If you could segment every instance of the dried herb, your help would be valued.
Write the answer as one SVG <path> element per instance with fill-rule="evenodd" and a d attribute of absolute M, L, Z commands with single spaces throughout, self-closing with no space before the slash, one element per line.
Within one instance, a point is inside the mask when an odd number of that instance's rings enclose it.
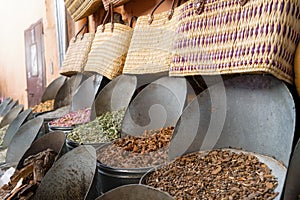
<path fill-rule="evenodd" d="M 3 139 L 8 128 L 9 124 L 5 126 L 0 129 L 0 144 L 2 144 L 3 140 Z"/>
<path fill-rule="evenodd" d="M 90 143 L 109 142 L 118 138 L 120 138 L 121 126 L 125 113 L 125 108 L 118 111 L 107 112 L 98 117 L 94 120 L 86 124 L 82 125 L 79 126 L 72 130 L 67 136 L 67 138 L 73 141 L 80 143 Z"/>
<path fill-rule="evenodd" d="M 155 130 L 145 131 L 142 136 L 137 137 L 133 136 L 128 136 L 119 139 L 115 141 L 111 144 L 102 148 L 98 149 L 97 154 L 97 158 L 101 163 L 111 167 L 122 168 L 136 168 L 149 167 L 165 163 L 168 159 L 168 146 L 171 139 L 174 128 L 172 127 L 167 127 L 159 130 Z"/>
<path fill-rule="evenodd" d="M 75 125 L 82 124 L 86 123 L 90 121 L 90 117 L 91 109 L 89 108 L 85 108 L 87 109 L 83 109 L 76 111 L 71 112 L 67 114 L 66 114 L 60 118 L 57 119 L 49 122 L 49 125 L 55 127 L 71 127 Z"/>
<path fill-rule="evenodd" d="M 237 153 L 227 150 L 214 150 L 205 155 L 202 153 L 198 152 L 177 158 L 177 159 L 169 164 L 158 169 L 148 175 L 145 179 L 144 184 L 163 190 L 179 200 L 186 199 L 197 199 L 201 200 L 220 199 L 226 199 L 230 200 L 237 199 L 248 200 L 252 199 L 269 200 L 273 199 L 279 194 L 273 191 L 277 186 L 278 183 L 276 178 L 271 173 L 271 171 L 266 164 L 260 162 L 256 156 L 242 153 Z"/>

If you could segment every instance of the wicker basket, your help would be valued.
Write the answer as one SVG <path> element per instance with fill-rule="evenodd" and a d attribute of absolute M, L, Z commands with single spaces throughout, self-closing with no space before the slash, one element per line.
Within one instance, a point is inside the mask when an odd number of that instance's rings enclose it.
<path fill-rule="evenodd" d="M 98 26 L 92 45 L 90 53 L 89 52 L 87 63 L 83 71 L 91 71 L 96 72 L 108 78 L 108 79 L 112 79 L 122 74 L 124 64 L 131 39 L 133 31 L 133 29 L 129 26 L 117 23 L 113 23 L 112 19 L 112 23 L 108 23 Z"/>
<path fill-rule="evenodd" d="M 79 33 L 84 29 L 81 29 L 77 34 L 76 36 L 71 39 L 68 49 L 65 55 L 64 62 L 63 60 L 62 66 L 59 72 L 61 75 L 70 76 L 71 76 L 78 73 L 79 72 L 83 72 L 83 70 L 86 64 L 88 55 L 90 51 L 93 39 L 95 34 L 93 33 L 86 33 L 83 35 L 79 35 Z M 87 23 L 86 25 L 83 26 L 87 26 Z"/>
<path fill-rule="evenodd" d="M 300 1 L 298 0 L 232 0 L 220 0 L 216 1 L 210 0 L 189 0 L 180 10 L 180 14 L 178 23 L 176 29 L 177 34 L 175 39 L 170 72 L 170 76 L 203 75 L 232 74 L 235 73 L 267 73 L 272 74 L 276 77 L 289 83 L 293 83 L 294 79 L 293 60 L 296 47 L 300 39 Z"/>
<path fill-rule="evenodd" d="M 65 5 L 69 13 L 74 21 L 77 21 L 92 14 L 98 10 L 102 5 L 102 1 L 100 0 L 65 0 Z"/>
<path fill-rule="evenodd" d="M 151 74 L 155 73 L 168 72 L 170 67 L 172 51 L 172 47 L 175 35 L 175 31 L 174 28 L 178 22 L 178 18 L 180 9 L 174 9 L 174 0 L 173 2 L 171 10 L 169 11 L 156 14 L 153 14 L 155 10 L 163 1 L 161 1 L 153 10 L 150 16 L 143 16 L 139 17 L 136 23 L 124 67 L 123 72 L 125 74 Z"/>
<path fill-rule="evenodd" d="M 128 2 L 130 0 L 102 0 L 103 4 L 105 10 L 108 10 L 109 8 L 109 4 L 112 4 L 114 7 L 122 5 Z"/>

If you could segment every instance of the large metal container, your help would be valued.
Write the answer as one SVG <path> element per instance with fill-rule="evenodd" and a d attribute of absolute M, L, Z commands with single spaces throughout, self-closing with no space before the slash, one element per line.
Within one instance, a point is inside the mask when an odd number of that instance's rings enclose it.
<path fill-rule="evenodd" d="M 242 75 L 244 76 L 235 77 L 213 85 L 203 92 L 198 95 L 186 108 L 183 112 L 175 127 L 169 150 L 169 159 L 172 160 L 177 157 L 196 151 L 230 147 L 237 148 L 242 148 L 243 151 L 254 152 L 274 158 L 283 163 L 285 167 L 288 167 L 291 153 L 296 123 L 296 117 L 294 100 L 292 95 L 286 85 L 281 81 L 272 76 L 250 75 Z M 285 173 L 281 175 L 285 178 Z"/>
<path fill-rule="evenodd" d="M 116 199 L 129 200 L 174 200 L 170 195 L 154 188 L 143 185 L 135 184 L 131 184 L 129 185 L 121 186 L 110 191 L 104 194 L 97 198 L 95 199 L 98 200 L 112 200 Z"/>
<path fill-rule="evenodd" d="M 141 177 L 148 171 L 153 167 L 141 168 L 116 168 L 110 167 L 98 161 L 97 162 L 97 171 L 99 175 L 99 190 L 101 193 L 105 193 L 113 189 L 123 185 L 134 184 L 140 183 L 139 182 Z M 105 148 L 106 146 L 111 144 L 107 144 L 97 149 L 97 155 L 99 155 L 101 151 L 101 148 Z"/>
<path fill-rule="evenodd" d="M 271 157 L 259 154 L 252 152 L 248 152 L 240 150 L 234 149 L 222 149 L 224 150 L 228 150 L 238 154 L 242 153 L 246 155 L 251 155 L 257 157 L 259 161 L 265 164 L 272 170 L 272 174 L 276 177 L 278 184 L 278 185 L 274 190 L 275 194 L 277 192 L 280 194 L 273 200 L 280 200 L 281 198 L 281 193 L 284 186 L 286 172 L 287 170 L 285 166 L 280 162 Z M 145 181 L 155 170 L 160 170 L 160 168 L 168 166 L 168 164 L 165 164 L 151 169 L 146 173 L 142 176 L 139 183 L 142 184 L 146 184 Z M 204 156 L 205 155 L 210 151 L 200 151 L 199 153 Z M 173 184 L 175 183 L 171 183 L 169 184 Z M 230 186 L 227 187 L 230 188 Z"/>
<path fill-rule="evenodd" d="M 17 164 L 20 160 L 23 155 L 26 151 L 31 145 L 32 143 L 36 138 L 42 126 L 43 122 L 44 121 L 40 118 L 35 118 L 31 120 L 30 120 L 21 126 L 13 137 L 8 147 L 7 153 L 6 156 L 6 163 Z"/>
<path fill-rule="evenodd" d="M 32 110 L 31 109 L 27 109 L 19 114 L 18 115 L 10 124 L 5 134 L 3 140 L 3 142 L 0 147 L 4 149 L 8 147 L 12 139 L 17 132 L 21 126 L 23 124 L 27 121 L 31 119 Z"/>
<path fill-rule="evenodd" d="M 298 141 L 295 148 L 289 165 L 287 174 L 285 186 L 283 199 L 286 200 L 297 200 L 299 199 L 300 191 L 300 167 L 299 169 L 300 163 L 300 140 L 298 140 Z"/>
<path fill-rule="evenodd" d="M 65 154 L 58 160 L 57 160 L 44 177 L 39 186 L 33 199 L 34 200 L 60 200 L 89 199 L 94 199 L 99 195 L 97 191 L 91 191 L 95 189 L 92 184 L 96 182 L 95 171 L 96 173 L 96 154 L 95 150 L 92 146 L 86 145 L 81 145 L 81 146 L 70 151 Z"/>
<path fill-rule="evenodd" d="M 65 82 L 68 79 L 64 76 L 59 76 L 59 77 L 52 81 L 47 87 L 43 93 L 41 100 L 41 102 L 46 102 L 44 101 L 55 99 L 56 96 L 58 92 L 61 87 Z"/>
<path fill-rule="evenodd" d="M 52 132 L 43 136 L 32 143 L 30 147 L 28 148 L 19 161 L 17 167 L 15 168 L 20 169 L 24 168 L 23 164 L 24 160 L 30 156 L 33 155 L 37 154 L 45 150 L 50 149 L 57 153 L 57 159 L 59 159 L 62 155 L 66 153 L 65 138 L 66 138 L 64 133 L 59 131 L 55 131 L 57 132 Z"/>

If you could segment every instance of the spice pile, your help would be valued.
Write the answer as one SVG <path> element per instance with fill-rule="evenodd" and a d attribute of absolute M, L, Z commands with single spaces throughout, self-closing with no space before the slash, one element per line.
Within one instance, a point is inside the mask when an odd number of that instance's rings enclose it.
<path fill-rule="evenodd" d="M 54 99 L 52 100 L 48 100 L 32 107 L 32 112 L 34 113 L 38 113 L 50 111 L 54 109 Z"/>
<path fill-rule="evenodd" d="M 38 116 L 39 117 L 43 117 L 41 118 L 48 119 L 59 118 L 69 113 L 70 107 L 71 106 L 66 106 L 59 108 L 53 111 L 49 112 L 43 114 Z"/>
<path fill-rule="evenodd" d="M 79 126 L 72 130 L 72 132 L 68 133 L 67 137 L 68 139 L 78 143 L 92 143 L 105 142 L 109 142 L 116 139 L 121 137 L 120 136 L 121 124 L 125 114 L 125 109 L 124 109 L 117 111 L 107 112 L 98 117 L 94 120 L 86 124 L 82 125 Z"/>
<path fill-rule="evenodd" d="M 55 160 L 57 153 L 50 149 L 41 152 L 35 155 L 33 155 L 24 160 L 24 167 L 20 170 L 16 170 L 10 179 L 9 183 L 2 186 L 0 194 L 0 198 L 9 200 L 12 199 L 19 199 L 26 200 L 32 198 L 41 181 L 53 164 Z"/>
<path fill-rule="evenodd" d="M 177 158 L 175 161 L 151 173 L 145 177 L 144 184 L 160 189 L 168 193 L 177 199 L 197 199 L 201 200 L 220 199 L 226 199 L 230 200 L 237 199 L 241 199 L 248 200 L 252 199 L 269 200 L 273 199 L 279 194 L 273 191 L 277 186 L 278 183 L 276 179 L 271 173 L 271 171 L 266 164 L 260 162 L 256 156 L 240 153 L 235 153 L 229 150 L 214 150 L 205 155 L 202 153 L 198 152 Z"/>
<path fill-rule="evenodd" d="M 91 109 L 89 108 L 85 108 L 87 109 L 83 109 L 76 111 L 71 112 L 62 116 L 62 117 L 55 120 L 49 122 L 49 126 L 54 127 L 71 127 L 75 125 L 82 124 L 86 123 L 90 121 L 90 117 Z"/>
<path fill-rule="evenodd" d="M 0 144 L 2 144 L 3 140 L 4 137 L 9 126 L 9 124 L 5 126 L 0 129 Z"/>
<path fill-rule="evenodd" d="M 170 142 L 173 133 L 174 127 L 169 127 L 158 130 L 145 131 L 142 136 L 136 137 L 127 135 L 126 137 L 118 139 L 111 144 L 97 150 L 97 158 L 101 163 L 111 167 L 122 168 L 136 168 L 149 167 L 165 163 L 168 159 L 168 146 Z"/>

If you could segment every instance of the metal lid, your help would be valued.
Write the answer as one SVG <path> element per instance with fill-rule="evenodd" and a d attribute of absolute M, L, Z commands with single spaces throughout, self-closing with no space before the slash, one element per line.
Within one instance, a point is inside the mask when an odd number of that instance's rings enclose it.
<path fill-rule="evenodd" d="M 293 155 L 291 159 L 290 164 L 288 168 L 288 170 L 285 187 L 284 196 L 283 200 L 288 200 L 297 199 L 297 198 L 300 193 L 300 178 L 299 180 L 300 174 L 300 167 L 299 169 L 300 163 L 300 141 L 299 139 L 294 150 Z"/>
<path fill-rule="evenodd" d="M 23 163 L 25 159 L 32 155 L 38 154 L 38 153 L 48 149 L 48 148 L 52 150 L 57 153 L 58 157 L 57 159 L 59 158 L 61 153 L 65 153 L 60 151 L 64 150 L 63 149 L 65 142 L 66 137 L 64 133 L 60 131 L 54 131 L 56 132 L 51 132 L 45 135 L 38 139 L 34 142 L 32 144 L 26 151 L 23 155 L 19 162 L 17 166 L 17 169 L 19 169 L 23 168 Z"/>
<path fill-rule="evenodd" d="M 135 184 L 131 184 L 129 185 L 125 185 L 111 190 L 105 193 L 101 196 L 95 199 L 98 200 L 110 200 L 114 199 L 141 200 L 175 200 L 169 194 L 155 188 L 144 185 Z"/>
<path fill-rule="evenodd" d="M 96 170 L 96 152 L 94 147 L 86 145 L 81 145 L 65 154 L 58 160 L 54 164 L 46 174 L 43 179 L 37 190 L 35 195 L 33 199 L 38 200 L 42 199 L 45 200 L 62 199 L 66 200 L 83 199 L 86 195 L 92 183 Z"/>
<path fill-rule="evenodd" d="M 31 120 L 30 120 L 20 127 L 20 128 L 17 132 L 12 139 L 10 144 L 9 144 L 6 156 L 6 163 L 18 163 L 21 158 L 27 149 L 29 148 L 36 137 L 43 124 L 43 119 L 41 118 L 35 118 Z"/>
<path fill-rule="evenodd" d="M 141 135 L 145 130 L 158 129 L 169 126 L 175 126 L 176 122 L 181 114 L 185 103 L 186 95 L 187 91 L 186 82 L 185 78 L 164 77 L 151 83 L 141 90 L 137 95 L 132 101 L 126 111 L 122 125 L 121 131 L 123 136 L 124 134 L 133 135 Z"/>
<path fill-rule="evenodd" d="M 41 102 L 46 102 L 44 101 L 55 99 L 56 96 L 58 92 L 61 87 L 65 82 L 68 79 L 64 76 L 59 76 L 59 77 L 52 81 L 47 87 L 43 93 L 41 100 Z"/>
<path fill-rule="evenodd" d="M 0 124 L 0 128 L 1 127 L 7 126 L 6 125 L 11 123 L 19 114 L 22 110 L 23 112 L 24 106 L 25 105 L 20 104 L 22 105 L 18 105 L 11 109 L 3 118 Z"/>
<path fill-rule="evenodd" d="M 32 110 L 31 109 L 27 109 L 19 114 L 18 115 L 10 124 L 3 139 L 3 142 L 1 147 L 3 148 L 7 148 L 11 141 L 14 136 L 22 124 L 26 121 L 28 117 L 32 112 Z"/>
<path fill-rule="evenodd" d="M 136 76 L 124 75 L 120 75 L 107 84 L 99 93 L 96 98 L 92 106 L 91 114 L 91 118 L 93 121 L 96 117 L 101 115 L 107 112 L 115 111 L 119 110 L 123 108 L 127 108 L 136 88 L 137 80 Z"/>
<path fill-rule="evenodd" d="M 208 150 L 216 148 L 223 148 L 230 147 L 241 148 L 246 151 L 255 152 L 273 157 L 283 162 L 287 167 L 289 162 L 296 122 L 295 119 L 295 106 L 293 98 L 286 85 L 281 81 L 272 76 L 250 75 L 245 75 L 226 80 L 210 87 L 199 95 L 186 107 L 176 125 L 170 145 L 169 156 L 171 160 L 178 156 L 191 152 L 202 150 Z"/>
<path fill-rule="evenodd" d="M 83 81 L 87 79 L 87 76 L 84 75 L 80 73 L 76 74 L 71 77 L 66 81 L 64 83 L 58 91 L 56 97 L 55 96 L 54 109 L 56 109 L 65 106 L 70 105 L 71 103 L 72 98 L 76 90 Z"/>
<path fill-rule="evenodd" d="M 90 108 L 91 108 L 95 98 L 95 96 L 98 90 L 101 83 L 102 77 L 102 75 L 100 80 L 99 81 L 99 76 L 93 75 L 83 82 L 78 88 L 72 98 L 70 110 L 72 111 L 76 111 L 81 109 Z"/>

